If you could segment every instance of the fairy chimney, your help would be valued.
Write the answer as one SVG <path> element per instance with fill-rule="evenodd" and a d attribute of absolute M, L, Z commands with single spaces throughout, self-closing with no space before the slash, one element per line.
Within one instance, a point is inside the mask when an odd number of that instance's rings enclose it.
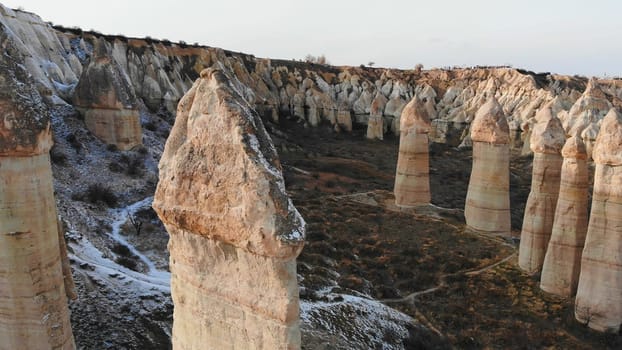
<path fill-rule="evenodd" d="M 622 239 L 622 117 L 613 107 L 604 118 L 592 154 L 593 159 L 596 164 L 591 211 L 586 239 L 581 259 L 581 268 L 575 304 L 575 317 L 581 322 L 598 331 L 618 333 L 622 322 L 622 253 L 621 249 Z"/>
<path fill-rule="evenodd" d="M 406 106 L 403 110 L 400 119 L 400 142 L 394 190 L 396 201 L 396 205 L 403 207 L 409 207 L 429 203 L 431 199 L 429 177 L 429 157 L 428 134 L 430 131 L 430 121 L 429 116 L 424 104 L 416 95 Z"/>
<path fill-rule="evenodd" d="M 299 300 L 295 260 L 303 246 L 306 225 L 286 193 L 277 153 L 260 119 L 232 86 L 231 82 L 220 69 L 206 69 L 180 102 L 174 127 L 168 139 L 159 165 L 160 175 L 153 206 L 169 232 L 170 266 L 172 277 L 171 290 L 174 306 L 172 341 L 174 348 L 185 349 L 296 349 L 300 348 Z"/>
<path fill-rule="evenodd" d="M 559 190 L 561 170 L 563 160 L 560 153 L 565 141 L 565 132 L 559 119 L 552 115 L 551 109 L 547 107 L 540 110 L 536 115 L 536 122 L 533 128 L 530 140 L 530 146 L 534 155 L 533 162 L 531 190 L 525 208 L 519 251 L 519 267 L 529 273 L 535 273 L 541 269 L 551 234 Z"/>
<path fill-rule="evenodd" d="M 509 234 L 511 229 L 509 187 L 509 127 L 502 108 L 494 97 L 490 97 L 486 103 L 478 110 L 472 123 L 470 134 L 473 146 L 473 165 L 465 205 L 465 217 L 467 226 L 477 231 L 504 235 Z"/>
<path fill-rule="evenodd" d="M 588 182 L 587 153 L 586 146 L 580 137 L 575 135 L 567 140 L 562 150 L 563 162 L 561 172 L 561 179 L 554 221 L 548 246 L 543 264 L 540 287 L 546 292 L 569 298 L 575 294 L 579 277 L 581 257 L 587 231 L 588 215 Z"/>

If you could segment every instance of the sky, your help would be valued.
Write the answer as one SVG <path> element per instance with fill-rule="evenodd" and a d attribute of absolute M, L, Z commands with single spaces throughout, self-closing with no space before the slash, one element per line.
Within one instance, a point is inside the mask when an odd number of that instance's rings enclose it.
<path fill-rule="evenodd" d="M 230 0 L 110 0 L 102 1 L 74 0 L 0 0 L 3 5 L 36 13 L 44 20 L 68 27 L 76 26 L 86 30 L 92 29 L 103 33 L 197 43 L 271 58 L 302 59 L 308 54 L 325 56 L 332 65 L 357 65 L 374 62 L 376 67 L 410 69 L 420 62 L 427 68 L 450 66 L 505 65 L 541 72 L 605 77 L 622 76 L 622 0 L 453 0 L 358 0 L 270 0 L 252 1 Z"/>

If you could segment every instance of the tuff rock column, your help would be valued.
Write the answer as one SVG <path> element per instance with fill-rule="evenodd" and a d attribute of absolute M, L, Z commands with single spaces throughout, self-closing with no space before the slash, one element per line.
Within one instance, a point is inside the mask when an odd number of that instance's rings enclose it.
<path fill-rule="evenodd" d="M 339 105 L 337 116 L 337 125 L 339 130 L 343 130 L 347 132 L 352 132 L 352 117 L 351 112 L 347 104 L 343 103 Z"/>
<path fill-rule="evenodd" d="M 0 349 L 75 349 L 69 317 L 61 257 L 59 238 L 65 240 L 59 234 L 49 153 L 52 143 L 49 114 L 40 96 L 34 88 L 34 81 L 24 67 L 21 55 L 7 32 L 3 30 L 0 36 L 5 52 L 0 58 Z"/>
<path fill-rule="evenodd" d="M 575 294 L 579 277 L 581 257 L 587 231 L 588 215 L 588 180 L 587 153 L 585 145 L 580 137 L 574 136 L 567 140 L 562 150 L 563 160 L 559 193 L 551 235 L 542 270 L 540 288 L 546 292 L 566 297 L 570 297 Z"/>
<path fill-rule="evenodd" d="M 400 142 L 394 191 L 397 206 L 404 207 L 409 207 L 423 204 L 427 204 L 431 201 L 429 178 L 429 157 L 428 134 L 431 128 L 429 116 L 427 111 L 421 100 L 415 96 L 406 106 L 403 110 L 400 119 Z"/>
<path fill-rule="evenodd" d="M 509 187 L 509 127 L 501 106 L 493 96 L 477 111 L 471 126 L 471 137 L 473 145 L 473 164 L 465 206 L 465 217 L 467 226 L 478 231 L 501 234 L 509 234 L 511 229 Z"/>
<path fill-rule="evenodd" d="M 612 108 L 603 120 L 592 154 L 596 166 L 591 211 L 585 245 L 582 253 L 580 274 L 575 307 L 576 319 L 595 330 L 618 333 L 622 322 L 622 164 L 622 116 Z"/>
<path fill-rule="evenodd" d="M 520 268 L 529 273 L 535 273 L 541 269 L 551 234 L 559 192 L 561 169 L 563 160 L 560 153 L 565 141 L 565 132 L 559 119 L 552 115 L 551 109 L 547 107 L 540 110 L 536 115 L 536 122 L 533 127 L 530 139 L 530 147 L 534 155 L 533 161 L 531 190 L 526 204 L 520 242 L 518 263 Z"/>
<path fill-rule="evenodd" d="M 172 341 L 174 349 L 300 349 L 299 300 L 295 259 L 302 249 L 304 238 L 304 222 L 286 193 L 278 156 L 260 119 L 237 92 L 225 71 L 206 69 L 180 102 L 175 123 L 159 165 L 160 177 L 153 205 L 169 232 L 170 267 L 172 276 L 171 291 L 174 304 L 174 317 Z"/>
<path fill-rule="evenodd" d="M 112 54 L 108 52 L 104 38 L 95 41 L 95 45 L 92 59 L 82 73 L 74 94 L 74 105 L 84 114 L 86 127 L 97 137 L 108 144 L 113 144 L 122 150 L 127 150 L 142 143 L 142 134 L 139 111 L 136 106 L 136 97 L 131 83 L 116 62 L 112 58 Z"/>
<path fill-rule="evenodd" d="M 382 110 L 379 103 L 373 103 L 372 102 L 370 109 L 370 115 L 368 119 L 367 129 L 367 133 L 366 135 L 367 139 L 373 140 L 374 139 L 383 140 L 384 130 L 383 121 Z M 372 101 L 376 102 L 376 100 Z"/>

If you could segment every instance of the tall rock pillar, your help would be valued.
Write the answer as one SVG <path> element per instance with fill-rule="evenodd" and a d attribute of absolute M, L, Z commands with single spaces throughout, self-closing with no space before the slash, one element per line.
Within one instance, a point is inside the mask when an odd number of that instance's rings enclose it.
<path fill-rule="evenodd" d="M 406 106 L 403 110 L 400 119 L 400 142 L 394 190 L 396 205 L 403 207 L 409 207 L 429 203 L 431 199 L 429 177 L 429 154 L 428 135 L 431 126 L 428 113 L 422 101 L 415 96 Z"/>
<path fill-rule="evenodd" d="M 260 119 L 237 92 L 223 70 L 206 69 L 180 102 L 175 123 L 160 162 L 160 178 L 153 205 L 169 232 L 170 267 L 172 276 L 171 291 L 174 304 L 174 316 L 172 340 L 174 349 L 300 349 L 299 300 L 295 259 L 302 249 L 304 238 L 304 221 L 286 194 L 278 156 Z"/>
<path fill-rule="evenodd" d="M 576 135 L 567 140 L 562 150 L 563 161 L 561 173 L 561 181 L 551 236 L 546 253 L 542 270 L 540 288 L 546 292 L 566 297 L 572 296 L 576 291 L 579 277 L 581 257 L 587 231 L 588 215 L 588 182 L 587 153 L 585 145 L 581 138 Z"/>
<path fill-rule="evenodd" d="M 595 143 L 592 156 L 596 165 L 591 211 L 586 239 L 581 260 L 581 268 L 575 306 L 576 319 L 595 330 L 618 333 L 622 322 L 622 133 L 622 117 L 615 109 L 611 109 L 602 122 L 600 131 Z"/>
<path fill-rule="evenodd" d="M 370 115 L 368 119 L 367 129 L 367 133 L 366 135 L 367 139 L 373 140 L 374 139 L 383 140 L 384 133 L 383 118 L 383 113 L 382 106 L 379 100 L 375 99 L 372 102 L 370 109 Z"/>
<path fill-rule="evenodd" d="M 509 234 L 511 229 L 509 186 L 509 127 L 503 110 L 495 98 L 491 97 L 477 112 L 471 126 L 471 137 L 473 144 L 473 164 L 465 206 L 465 217 L 467 226 L 478 231 L 501 234 Z"/>
<path fill-rule="evenodd" d="M 34 88 L 32 78 L 19 61 L 20 56 L 10 37 L 3 30 L 0 35 L 5 54 L 0 56 L 0 350 L 23 349 L 75 349 L 69 316 L 61 256 L 61 248 L 57 223 L 57 216 L 49 154 L 52 143 L 49 114 L 40 96 Z"/>
<path fill-rule="evenodd" d="M 526 204 L 519 248 L 519 267 L 530 274 L 541 270 L 551 234 L 559 192 L 561 168 L 563 160 L 560 153 L 565 141 L 565 132 L 559 119 L 552 115 L 551 109 L 547 107 L 540 110 L 536 115 L 536 122 L 533 127 L 530 139 L 530 147 L 534 155 L 533 161 L 531 190 Z"/>

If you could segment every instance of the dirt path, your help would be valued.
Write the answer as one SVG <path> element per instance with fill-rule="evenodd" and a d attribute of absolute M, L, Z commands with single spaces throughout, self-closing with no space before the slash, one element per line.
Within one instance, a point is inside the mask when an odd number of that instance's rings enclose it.
<path fill-rule="evenodd" d="M 440 282 L 437 286 L 429 288 L 425 290 L 412 293 L 402 298 L 381 299 L 380 302 L 388 304 L 393 303 L 402 303 L 406 302 L 409 303 L 414 304 L 415 299 L 419 296 L 427 294 L 432 293 L 440 289 L 448 286 L 446 281 L 448 277 L 459 276 L 459 275 L 474 276 L 481 274 L 494 268 L 499 265 L 508 261 L 516 256 L 516 250 L 509 255 L 501 260 L 477 270 L 471 270 L 461 271 L 454 273 L 442 275 L 440 278 Z"/>

